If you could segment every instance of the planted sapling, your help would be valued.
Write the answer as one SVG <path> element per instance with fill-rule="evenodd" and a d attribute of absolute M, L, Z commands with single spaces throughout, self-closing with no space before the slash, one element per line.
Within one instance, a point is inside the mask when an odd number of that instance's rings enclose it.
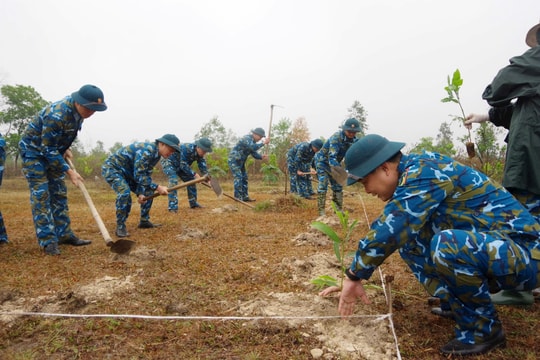
<path fill-rule="evenodd" d="M 447 86 L 444 88 L 448 95 L 448 96 L 442 99 L 441 98 L 441 102 L 453 102 L 458 104 L 461 111 L 462 116 L 453 116 L 453 120 L 457 120 L 461 122 L 465 122 L 465 115 L 460 99 L 459 92 L 461 87 L 463 83 L 463 79 L 461 77 L 459 69 L 456 69 L 452 77 L 448 76 L 447 79 Z M 475 157 L 475 147 L 472 141 L 470 129 L 468 129 L 468 142 L 466 142 L 466 148 L 469 158 Z"/>
<path fill-rule="evenodd" d="M 339 219 L 344 236 L 340 237 L 329 225 L 322 222 L 316 221 L 311 224 L 312 227 L 320 231 L 326 235 L 332 240 L 334 253 L 338 261 L 340 269 L 340 276 L 339 280 L 329 275 L 321 275 L 309 281 L 320 289 L 324 289 L 325 295 L 334 292 L 340 291 L 342 287 L 346 269 L 345 262 L 345 254 L 352 232 L 358 223 L 358 219 L 349 224 L 349 215 L 347 211 L 338 211 L 338 210 L 334 202 L 332 202 L 332 207 Z"/>

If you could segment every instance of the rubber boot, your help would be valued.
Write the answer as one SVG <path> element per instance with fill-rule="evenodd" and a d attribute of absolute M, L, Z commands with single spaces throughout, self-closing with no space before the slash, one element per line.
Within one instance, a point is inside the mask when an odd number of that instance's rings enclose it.
<path fill-rule="evenodd" d="M 493 304 L 502 305 L 530 305 L 534 303 L 534 297 L 531 291 L 504 290 L 502 290 L 494 294 L 491 294 L 491 300 Z"/>
<path fill-rule="evenodd" d="M 343 204 L 343 192 L 333 192 L 333 194 L 332 199 L 336 206 L 337 211 L 342 212 Z"/>
<path fill-rule="evenodd" d="M 318 212 L 319 216 L 324 216 L 325 214 L 325 209 L 326 193 L 318 193 L 317 201 L 318 205 Z"/>

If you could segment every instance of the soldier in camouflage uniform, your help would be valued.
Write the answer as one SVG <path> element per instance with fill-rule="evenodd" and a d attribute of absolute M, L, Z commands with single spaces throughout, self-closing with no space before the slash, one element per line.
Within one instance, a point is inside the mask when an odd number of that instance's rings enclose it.
<path fill-rule="evenodd" d="M 318 185 L 318 212 L 320 216 L 325 215 L 326 194 L 329 182 L 332 189 L 333 195 L 332 199 L 335 204 L 337 209 L 341 212 L 343 204 L 343 187 L 331 177 L 331 166 L 339 166 L 346 152 L 352 144 L 358 140 L 356 136 L 362 129 L 358 120 L 354 118 L 350 118 L 343 123 L 342 130 L 337 132 L 327 139 L 320 150 L 314 157 L 319 184 Z"/>
<path fill-rule="evenodd" d="M 64 179 L 67 174 L 74 185 L 84 180 L 80 174 L 70 167 L 63 157 L 71 157 L 70 147 L 82 127 L 83 121 L 93 115 L 95 111 L 103 111 L 107 109 L 102 91 L 94 85 L 84 85 L 77 91 L 61 100 L 48 105 L 42 109 L 28 125 L 19 142 L 19 147 L 22 163 L 22 170 L 28 182 L 30 193 L 30 201 L 35 229 L 39 245 L 49 255 L 60 255 L 58 244 L 67 244 L 75 246 L 88 245 L 91 241 L 78 239 L 71 229 L 68 209 L 67 190 Z"/>
<path fill-rule="evenodd" d="M 3 176 L 4 166 L 6 154 L 5 153 L 5 141 L 1 133 L 0 135 L 0 184 L 1 186 Z M 0 212 L 0 245 L 8 243 L 8 238 L 5 226 L 3 217 L 1 211 Z"/>
<path fill-rule="evenodd" d="M 168 177 L 170 187 L 177 186 L 179 178 L 184 182 L 200 178 L 200 175 L 191 169 L 191 166 L 195 161 L 202 176 L 208 173 L 205 155 L 212 152 L 212 142 L 207 138 L 203 137 L 194 143 L 182 144 L 180 147 L 181 151 L 173 153 L 170 157 L 161 159 L 161 162 L 164 172 Z M 201 208 L 201 206 L 197 201 L 197 189 L 196 185 L 191 185 L 187 187 L 188 201 L 191 209 Z M 178 209 L 177 189 L 169 192 L 168 197 L 168 211 L 176 213 Z"/>
<path fill-rule="evenodd" d="M 151 222 L 149 213 L 152 205 L 152 199 L 146 200 L 144 198 L 156 192 L 163 196 L 168 194 L 167 187 L 153 182 L 151 177 L 153 169 L 162 157 L 167 158 L 174 152 L 180 152 L 179 140 L 174 134 L 166 134 L 152 142 L 137 142 L 121 148 L 107 158 L 102 166 L 102 175 L 116 193 L 116 236 L 121 237 L 129 236 L 126 226 L 126 221 L 131 210 L 132 203 L 131 192 L 135 193 L 141 208 L 138 228 L 144 229 L 157 227 L 161 226 Z"/>
<path fill-rule="evenodd" d="M 359 242 L 355 257 L 346 272 L 347 278 L 343 285 L 338 308 L 342 316 L 352 315 L 357 297 L 369 303 L 362 284 L 386 258 L 397 250 L 415 276 L 430 294 L 448 302 L 455 323 L 455 338 L 439 350 L 446 355 L 463 355 L 482 354 L 505 344 L 505 335 L 489 293 L 503 289 L 530 290 L 540 283 L 540 223 L 504 188 L 479 171 L 463 165 L 446 156 L 429 152 L 405 155 L 400 150 L 405 143 L 391 142 L 379 135 L 367 135 L 351 146 L 344 159 L 349 173 L 348 185 L 360 180 L 368 194 L 377 196 L 386 203 L 381 215 L 372 223 L 370 231 Z M 327 295 L 330 290 L 320 293 Z"/>
<path fill-rule="evenodd" d="M 245 163 L 249 155 L 258 160 L 266 160 L 268 155 L 262 155 L 257 152 L 263 146 L 269 143 L 270 139 L 269 137 L 259 143 L 259 141 L 265 137 L 265 131 L 261 128 L 255 128 L 248 134 L 242 137 L 234 147 L 229 154 L 228 160 L 228 164 L 234 179 L 234 197 L 240 200 L 249 202 L 250 201 L 256 201 L 248 196 L 248 175 L 245 168 Z"/>
<path fill-rule="evenodd" d="M 290 192 L 295 193 L 304 198 L 311 200 L 312 198 L 313 192 L 311 184 L 311 175 L 315 175 L 317 172 L 311 170 L 311 166 L 315 155 L 321 148 L 323 144 L 322 139 L 316 139 L 310 142 L 303 142 L 293 146 L 286 154 L 288 171 L 290 180 Z"/>

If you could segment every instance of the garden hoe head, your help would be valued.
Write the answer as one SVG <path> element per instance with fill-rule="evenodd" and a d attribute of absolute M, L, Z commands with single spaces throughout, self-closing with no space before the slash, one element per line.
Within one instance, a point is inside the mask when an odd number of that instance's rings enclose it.
<path fill-rule="evenodd" d="M 135 245 L 136 244 L 134 241 L 126 239 L 119 239 L 121 240 L 107 242 L 107 246 L 109 246 L 111 252 L 119 254 L 129 254 L 129 253 Z"/>
<path fill-rule="evenodd" d="M 334 180 L 338 183 L 343 186 L 345 186 L 347 182 L 348 175 L 347 171 L 343 168 L 339 166 L 331 166 L 331 175 Z"/>
<path fill-rule="evenodd" d="M 131 250 L 135 244 L 135 242 L 131 240 L 123 239 L 116 241 L 116 242 L 112 240 L 89 194 L 83 182 L 79 182 L 77 185 L 82 192 L 85 199 L 89 207 L 93 217 L 97 224 L 106 244 L 110 249 L 110 251 L 119 254 L 128 254 Z M 75 170 L 74 166 L 72 162 L 69 158 L 66 158 L 67 163 L 71 168 Z"/>

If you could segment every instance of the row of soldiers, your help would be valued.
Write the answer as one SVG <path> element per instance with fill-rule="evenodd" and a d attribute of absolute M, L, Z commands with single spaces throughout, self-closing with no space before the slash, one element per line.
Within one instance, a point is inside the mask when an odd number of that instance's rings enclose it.
<path fill-rule="evenodd" d="M 107 109 L 102 90 L 94 85 L 84 85 L 78 90 L 60 100 L 47 105 L 34 117 L 23 134 L 19 143 L 22 170 L 27 180 L 30 191 L 30 201 L 34 226 L 39 246 L 49 255 L 60 255 L 59 245 L 85 246 L 92 242 L 76 236 L 72 230 L 68 210 L 67 189 L 65 181 L 66 175 L 75 186 L 84 180 L 73 166 L 70 148 L 82 127 L 84 120 L 89 118 L 96 112 L 101 112 Z M 212 152 L 212 142 L 204 136 L 193 143 L 181 143 L 175 134 L 166 134 L 152 142 L 136 142 L 120 148 L 106 159 L 102 166 L 102 176 L 116 193 L 116 237 L 129 237 L 126 223 L 132 207 L 131 193 L 135 194 L 141 208 L 138 228 L 145 229 L 161 226 L 150 221 L 153 193 L 168 196 L 168 211 L 178 213 L 178 200 L 176 190 L 169 191 L 169 187 L 174 187 L 181 180 L 185 182 L 200 178 L 208 173 L 205 155 Z M 355 119 L 348 119 L 344 124 L 341 131 L 335 133 L 325 142 L 319 139 L 294 145 L 287 153 L 287 163 L 290 175 L 291 191 L 307 199 L 312 199 L 311 175 L 317 174 L 319 215 L 324 215 L 325 202 L 328 185 L 332 188 L 334 201 L 340 210 L 343 204 L 342 186 L 330 176 L 330 167 L 339 165 L 350 145 L 357 140 L 356 136 L 361 124 Z M 248 156 L 261 160 L 267 160 L 267 154 L 262 155 L 258 151 L 263 146 L 269 144 L 270 139 L 262 128 L 257 127 L 238 141 L 229 154 L 228 164 L 234 178 L 234 198 L 244 202 L 256 201 L 248 194 L 248 177 L 245 166 Z M 155 183 L 152 177 L 153 170 L 160 160 L 164 172 L 168 178 L 168 186 Z M 202 207 L 197 200 L 197 187 L 191 184 L 187 189 L 189 207 L 197 210 Z M 0 185 L 5 161 L 4 140 L 0 135 Z M 0 244 L 8 241 L 3 219 L 0 212 Z M 196 161 L 199 173 L 190 168 Z"/>

